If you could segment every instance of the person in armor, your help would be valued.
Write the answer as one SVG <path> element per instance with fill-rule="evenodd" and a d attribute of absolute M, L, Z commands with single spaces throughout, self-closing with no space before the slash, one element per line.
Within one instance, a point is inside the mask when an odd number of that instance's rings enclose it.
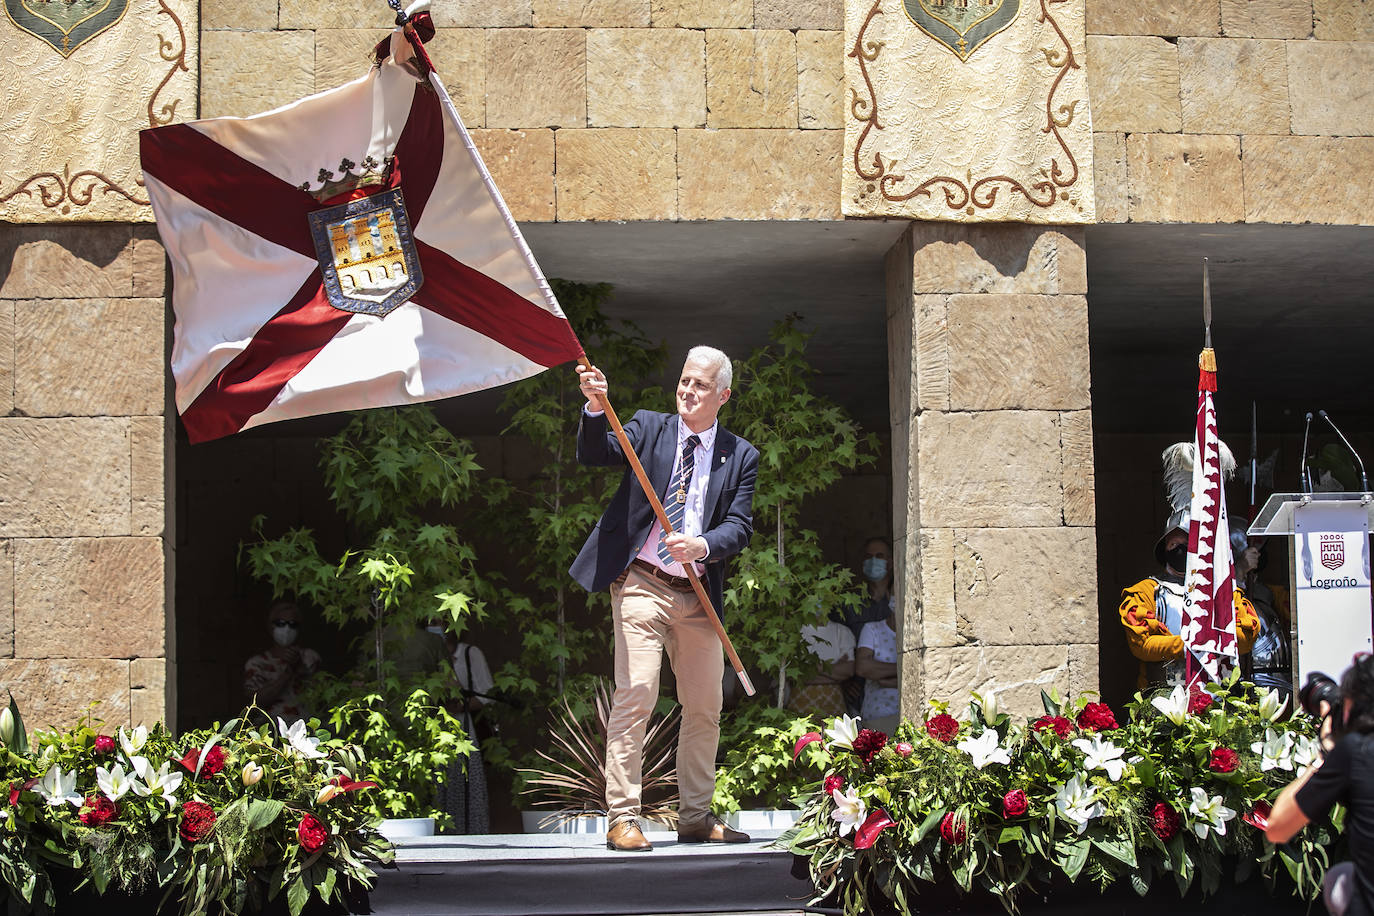
<path fill-rule="evenodd" d="M 1166 493 L 1173 512 L 1154 548 L 1155 558 L 1164 569 L 1163 576 L 1146 578 L 1123 590 L 1119 612 L 1130 652 L 1141 661 L 1137 687 L 1171 687 L 1186 682 L 1186 670 L 1183 641 L 1181 635 L 1185 594 L 1184 579 L 1187 563 L 1192 479 L 1193 443 L 1179 443 L 1164 451 Z M 1238 577 L 1233 600 L 1238 650 L 1242 656 L 1250 652 L 1259 631 L 1259 622 L 1255 611 L 1240 585 Z M 1229 475 L 1236 463 L 1224 443 L 1221 447 L 1223 476 Z"/>
<path fill-rule="evenodd" d="M 1237 584 L 1242 586 L 1258 617 L 1259 632 L 1252 647 L 1246 677 L 1257 686 L 1279 691 L 1284 699 L 1290 698 L 1292 691 L 1292 662 L 1290 641 L 1291 611 L 1287 590 L 1281 586 L 1266 583 L 1259 577 L 1265 566 L 1266 557 L 1263 545 L 1249 543 L 1245 525 L 1233 525 L 1230 533 Z"/>

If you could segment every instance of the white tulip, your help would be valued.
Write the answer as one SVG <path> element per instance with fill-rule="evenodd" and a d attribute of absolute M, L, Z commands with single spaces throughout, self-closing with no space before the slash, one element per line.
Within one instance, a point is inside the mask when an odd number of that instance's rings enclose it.
<path fill-rule="evenodd" d="M 958 749 L 969 754 L 975 767 L 980 770 L 991 763 L 1010 764 L 1010 758 L 1008 752 L 1000 746 L 998 733 L 992 729 L 985 729 L 981 735 L 976 738 L 967 738 L 956 745 Z"/>
<path fill-rule="evenodd" d="M 839 789 L 832 790 L 832 795 L 836 808 L 831 814 L 831 818 L 839 824 L 839 833 L 842 837 L 852 830 L 856 832 L 858 827 L 866 819 L 866 804 L 858 795 L 857 788 L 850 787 L 843 794 Z"/>
<path fill-rule="evenodd" d="M 1089 770 L 1097 769 L 1105 771 L 1112 782 L 1119 781 L 1127 763 L 1121 759 L 1125 749 L 1117 747 L 1109 740 L 1105 740 L 1094 734 L 1090 739 L 1078 738 L 1071 743 L 1085 753 L 1084 767 Z"/>

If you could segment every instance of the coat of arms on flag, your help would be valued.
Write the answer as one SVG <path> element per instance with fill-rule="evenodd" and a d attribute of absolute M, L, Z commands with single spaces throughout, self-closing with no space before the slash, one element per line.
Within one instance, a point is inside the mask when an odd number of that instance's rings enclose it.
<path fill-rule="evenodd" d="M 329 412 L 433 400 L 513 382 L 581 355 L 580 346 L 420 44 L 416 61 L 406 31 L 433 36 L 427 12 L 377 47 L 377 62 L 363 78 L 261 115 L 210 119 L 146 130 L 141 134 L 141 155 L 148 191 L 173 270 L 176 322 L 172 361 L 178 411 L 193 443 L 270 422 Z"/>

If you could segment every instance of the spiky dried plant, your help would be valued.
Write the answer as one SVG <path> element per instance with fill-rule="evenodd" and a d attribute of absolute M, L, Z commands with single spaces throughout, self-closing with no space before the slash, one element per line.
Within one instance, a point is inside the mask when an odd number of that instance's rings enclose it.
<path fill-rule="evenodd" d="M 582 815 L 605 816 L 606 778 L 606 739 L 611 700 L 605 680 L 598 682 L 594 695 L 595 721 L 577 718 L 565 695 L 562 700 L 563 708 L 550 732 L 553 754 L 537 749 L 536 754 L 548 763 L 548 767 L 519 769 L 528 783 L 521 793 L 534 798 L 537 805 L 557 808 L 540 822 L 541 827 L 559 826 Z M 674 761 L 678 732 L 679 708 L 664 716 L 655 714 L 651 718 L 645 735 L 641 816 L 673 829 L 677 823 L 678 791 Z"/>

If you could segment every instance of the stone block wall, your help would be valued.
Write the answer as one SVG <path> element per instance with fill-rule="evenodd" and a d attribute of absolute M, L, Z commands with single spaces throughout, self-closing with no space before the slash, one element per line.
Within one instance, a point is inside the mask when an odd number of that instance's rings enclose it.
<path fill-rule="evenodd" d="M 151 226 L 105 225 L 26 227 L 0 226 L 0 690 L 14 694 L 30 726 L 68 725 L 83 717 L 87 702 L 98 701 L 91 714 L 113 726 L 162 720 L 167 714 L 171 633 L 167 587 L 166 498 L 168 433 L 165 386 L 164 254 Z"/>
<path fill-rule="evenodd" d="M 977 227 L 917 222 L 887 254 L 895 547 L 903 612 L 901 681 L 904 714 L 920 717 L 929 698 L 966 702 L 970 692 L 995 689 L 1008 708 L 1029 714 L 1040 708 L 1039 690 L 1054 687 L 1062 693 L 1097 689 L 1098 614 L 1086 280 L 1082 232 L 1006 224 Z"/>
<path fill-rule="evenodd" d="M 1369 91 L 1374 70 L 1374 5 L 1366 0 L 1087 0 L 1087 66 L 1093 125 L 1097 211 L 1101 222 L 1210 223 L 1218 222 L 1368 224 L 1374 219 L 1365 203 L 1374 192 L 1374 92 Z"/>
<path fill-rule="evenodd" d="M 842 128 L 843 0 L 449 0 L 432 4 L 437 33 L 431 48 L 438 70 L 517 219 L 530 221 L 583 220 L 839 219 Z M 366 70 L 366 54 L 390 26 L 392 15 L 382 0 L 325 3 L 318 0 L 206 0 L 202 7 L 201 116 L 242 115 L 265 110 L 356 77 Z"/>

